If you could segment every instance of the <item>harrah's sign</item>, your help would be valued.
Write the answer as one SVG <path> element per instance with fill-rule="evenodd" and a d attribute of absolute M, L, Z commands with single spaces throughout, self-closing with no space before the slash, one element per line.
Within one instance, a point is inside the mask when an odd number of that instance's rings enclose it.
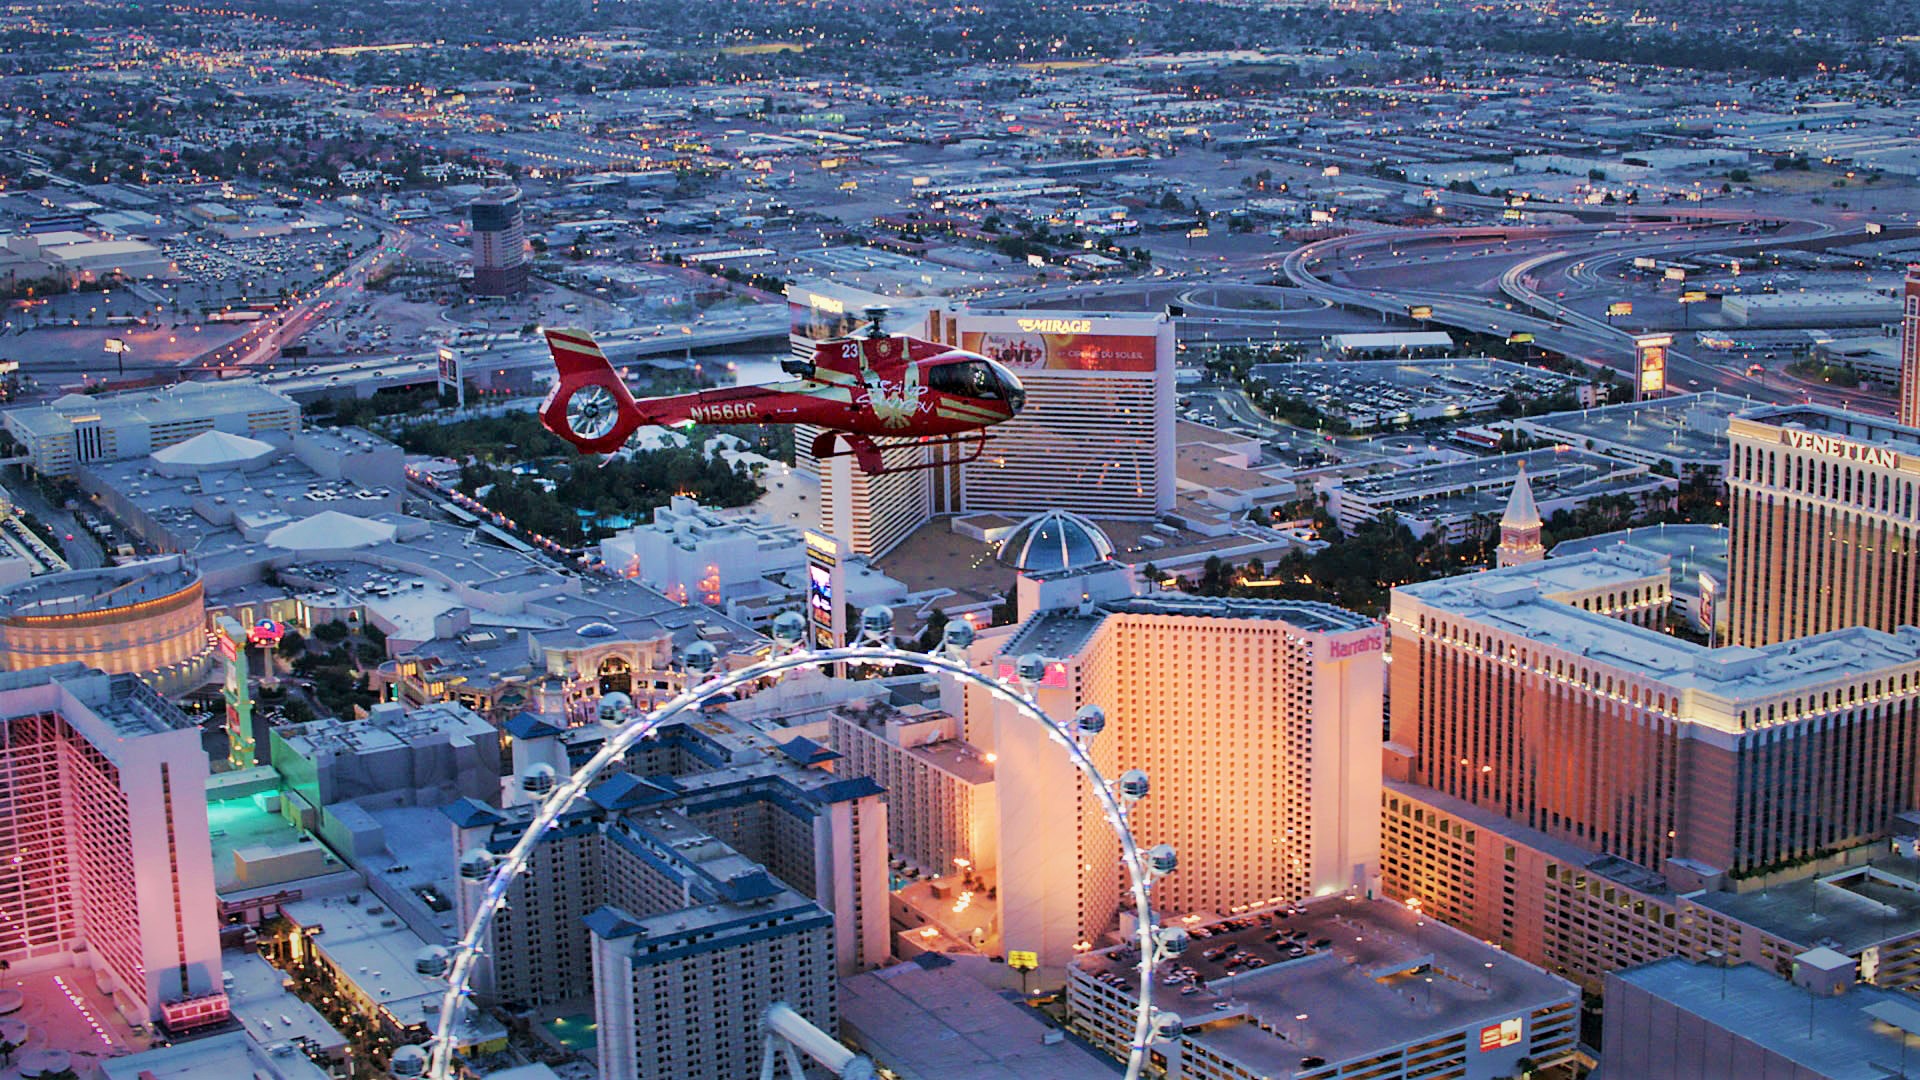
<path fill-rule="evenodd" d="M 1901 458 L 1897 452 L 1886 448 L 1866 446 L 1843 439 L 1796 429 L 1787 429 L 1783 431 L 1785 443 L 1790 447 L 1842 460 L 1891 469 L 1899 468 Z"/>
<path fill-rule="evenodd" d="M 1385 629 L 1376 629 L 1364 637 L 1333 641 L 1328 648 L 1328 657 L 1332 660 L 1342 660 L 1368 653 L 1383 651 L 1385 640 Z"/>

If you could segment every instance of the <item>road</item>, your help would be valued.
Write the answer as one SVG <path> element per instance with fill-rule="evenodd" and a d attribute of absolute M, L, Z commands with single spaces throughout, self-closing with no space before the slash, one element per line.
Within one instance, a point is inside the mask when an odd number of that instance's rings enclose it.
<path fill-rule="evenodd" d="M 1307 245 L 1286 256 L 1283 266 L 1289 278 L 1308 294 L 1333 303 L 1404 317 L 1415 303 L 1432 307 L 1432 323 L 1490 334 L 1531 333 L 1540 347 L 1596 362 L 1633 376 L 1632 334 L 1547 295 L 1529 281 L 1583 262 L 1612 262 L 1644 255 L 1669 258 L 1710 250 L 1735 250 L 1782 243 L 1778 236 L 1729 233 L 1739 219 L 1729 218 L 1705 224 L 1651 224 L 1605 229 L 1594 226 L 1521 227 L 1479 226 L 1445 230 L 1397 230 L 1346 235 Z M 1335 280 L 1363 262 L 1371 273 L 1416 267 L 1407 257 L 1443 242 L 1452 250 L 1435 265 L 1452 269 L 1464 258 L 1491 257 L 1491 246 L 1459 249 L 1461 243 L 1473 244 L 1506 237 L 1504 257 L 1514 259 L 1497 277 L 1501 299 L 1448 286 L 1474 284 L 1465 274 L 1459 282 L 1421 287 L 1362 287 Z M 1669 355 L 1669 387 L 1678 391 L 1712 390 L 1769 401 L 1816 401 L 1859 409 L 1863 404 L 1858 395 L 1786 381 L 1760 380 L 1676 350 Z M 1793 241 L 1848 237 L 1824 222 L 1795 222 Z M 1622 242 L 1623 230 L 1645 239 Z M 1433 257 L 1411 256 L 1425 263 Z"/>
<path fill-rule="evenodd" d="M 372 274 L 402 253 L 407 234 L 389 227 L 375 244 L 311 293 L 297 298 L 291 307 L 262 319 L 238 339 L 208 352 L 188 365 L 225 371 L 263 366 L 279 357 L 281 348 L 321 321 L 328 310 L 360 293 Z"/>
<path fill-rule="evenodd" d="M 106 565 L 106 554 L 71 513 L 48 502 L 33 483 L 24 479 L 8 487 L 17 504 L 34 517 L 49 526 L 60 540 L 61 555 L 73 569 L 93 569 Z"/>

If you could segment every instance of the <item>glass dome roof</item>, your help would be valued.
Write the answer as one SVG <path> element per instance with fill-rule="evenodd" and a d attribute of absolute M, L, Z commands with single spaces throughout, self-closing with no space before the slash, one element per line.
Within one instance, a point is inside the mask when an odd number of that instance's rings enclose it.
<path fill-rule="evenodd" d="M 1043 573 L 1090 566 L 1109 560 L 1115 551 L 1112 542 L 1096 524 L 1078 515 L 1057 509 L 1033 515 L 1016 526 L 1000 544 L 999 559 L 1025 572 Z"/>

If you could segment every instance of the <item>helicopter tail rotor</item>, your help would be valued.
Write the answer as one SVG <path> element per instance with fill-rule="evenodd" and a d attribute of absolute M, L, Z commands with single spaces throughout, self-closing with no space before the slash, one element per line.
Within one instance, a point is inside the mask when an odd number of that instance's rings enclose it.
<path fill-rule="evenodd" d="M 538 413 L 545 428 L 585 453 L 609 453 L 620 448 L 638 427 L 651 422 L 593 338 L 583 331 L 546 329 L 544 333 L 557 370 L 557 379 Z"/>

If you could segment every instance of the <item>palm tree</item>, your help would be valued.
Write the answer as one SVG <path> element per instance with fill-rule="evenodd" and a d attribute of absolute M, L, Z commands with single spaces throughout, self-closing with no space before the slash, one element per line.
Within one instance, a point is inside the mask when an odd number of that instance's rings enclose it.
<path fill-rule="evenodd" d="M 10 1064 L 12 1055 L 20 1048 L 20 1044 L 14 1042 L 0 1034 L 0 1064 Z"/>

